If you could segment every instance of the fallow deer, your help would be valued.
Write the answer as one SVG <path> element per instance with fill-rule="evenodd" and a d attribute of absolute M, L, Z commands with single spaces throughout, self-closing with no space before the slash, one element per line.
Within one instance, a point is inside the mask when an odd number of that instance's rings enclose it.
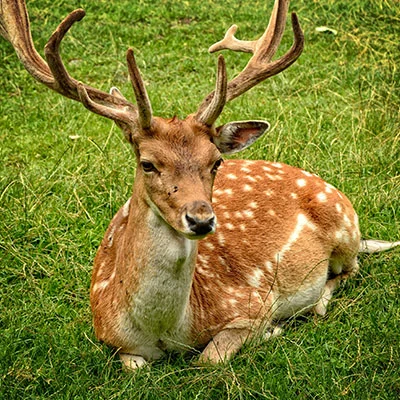
<path fill-rule="evenodd" d="M 132 196 L 113 218 L 96 255 L 90 290 L 95 332 L 99 340 L 117 348 L 125 366 L 134 369 L 162 356 L 166 350 L 202 347 L 201 362 L 225 360 L 239 350 L 245 340 L 256 335 L 268 337 L 281 319 L 312 310 L 323 316 L 333 291 L 341 281 L 357 272 L 357 252 L 383 250 L 400 243 L 361 241 L 357 215 L 346 196 L 314 174 L 277 162 L 233 160 L 223 161 L 221 155 L 234 153 L 247 147 L 269 129 L 269 122 L 259 121 L 232 122 L 216 128 L 215 123 L 225 104 L 264 80 L 281 72 L 295 62 L 302 52 L 304 39 L 296 14 L 292 14 L 294 43 L 287 53 L 272 62 L 284 32 L 289 0 L 276 0 L 268 27 L 260 39 L 252 42 L 237 40 L 234 35 L 237 26 L 230 27 L 224 39 L 211 47 L 210 51 L 228 49 L 253 53 L 249 63 L 237 77 L 228 83 L 224 59 L 219 55 L 216 88 L 203 101 L 196 112 L 183 120 L 155 117 L 132 51 L 127 51 L 127 65 L 137 104 L 130 103 L 115 87 L 105 93 L 75 80 L 66 71 L 59 53 L 60 43 L 71 26 L 85 16 L 83 9 L 75 10 L 62 21 L 45 46 L 45 62 L 36 51 L 31 36 L 25 3 L 21 0 L 1 0 L 0 33 L 11 43 L 28 72 L 40 82 L 67 97 L 80 102 L 91 111 L 115 121 L 133 148 L 136 157 L 137 167 Z"/>

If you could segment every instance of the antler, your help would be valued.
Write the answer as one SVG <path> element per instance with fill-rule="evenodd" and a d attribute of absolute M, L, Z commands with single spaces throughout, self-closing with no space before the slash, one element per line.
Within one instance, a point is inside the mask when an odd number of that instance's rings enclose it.
<path fill-rule="evenodd" d="M 152 121 L 151 105 L 132 50 L 128 50 L 127 57 L 128 69 L 138 106 L 134 106 L 114 89 L 108 94 L 78 81 L 69 75 L 61 59 L 59 50 L 62 39 L 75 22 L 79 21 L 86 15 L 82 9 L 75 10 L 64 19 L 50 38 L 45 48 L 46 63 L 36 50 L 31 36 L 29 19 L 24 0 L 0 0 L 0 34 L 11 43 L 24 66 L 35 79 L 64 96 L 83 103 L 89 110 L 118 122 L 130 124 L 138 121 L 143 129 L 150 128 Z M 223 109 L 224 105 L 266 79 L 281 72 L 295 62 L 303 50 L 304 38 L 296 14 L 292 13 L 292 23 L 294 34 L 294 43 L 287 53 L 275 61 L 271 61 L 280 44 L 285 26 L 289 0 L 276 0 L 269 24 L 263 36 L 258 41 L 241 41 L 234 37 L 237 28 L 234 24 L 227 32 L 224 39 L 210 47 L 210 52 L 226 49 L 237 51 L 252 52 L 253 56 L 242 72 L 230 82 L 226 83 L 226 66 L 221 55 L 219 59 L 216 89 L 204 99 L 195 115 L 197 120 L 209 126 L 213 125 Z"/>
<path fill-rule="evenodd" d="M 128 50 L 127 59 L 132 85 L 135 90 L 135 95 L 139 106 L 137 107 L 128 101 L 121 95 L 116 95 L 114 90 L 110 93 L 106 93 L 76 80 L 69 75 L 62 61 L 59 50 L 62 39 L 74 23 L 81 20 L 85 15 L 84 10 L 78 9 L 70 13 L 60 24 L 50 38 L 45 47 L 46 63 L 36 50 L 31 36 L 29 19 L 24 0 L 0 0 L 0 34 L 10 42 L 27 71 L 37 80 L 50 88 L 66 97 L 83 103 L 89 110 L 118 122 L 133 124 L 138 119 L 143 129 L 150 128 L 152 117 L 151 106 L 141 77 L 131 49 Z M 135 88 L 141 88 L 138 92 Z"/>
<path fill-rule="evenodd" d="M 209 106 L 202 111 L 199 110 L 198 114 L 197 119 L 203 123 L 209 126 L 213 125 L 213 124 L 221 113 L 223 109 L 226 102 L 227 90 L 227 77 L 225 61 L 221 54 L 218 59 L 218 68 L 216 86 L 214 93 Z"/>
<path fill-rule="evenodd" d="M 302 52 L 304 45 L 304 37 L 296 14 L 292 12 L 292 26 L 294 34 L 294 43 L 287 53 L 282 56 L 275 61 L 271 61 L 279 46 L 284 32 L 289 4 L 289 0 L 275 0 L 273 11 L 267 28 L 262 37 L 255 41 L 244 41 L 236 39 L 234 35 L 237 29 L 236 25 L 231 26 L 223 39 L 210 47 L 208 51 L 213 52 L 225 49 L 253 53 L 253 55 L 247 65 L 239 75 L 228 83 L 227 87 L 226 102 L 231 101 L 264 80 L 279 73 L 294 63 Z M 206 120 L 203 117 L 205 111 L 213 107 L 214 102 L 212 101 L 215 95 L 215 91 L 207 95 L 196 112 L 195 117 L 199 121 L 208 125 L 212 125 L 218 117 L 217 113 L 207 112 L 215 117 L 214 122 L 210 119 Z"/>

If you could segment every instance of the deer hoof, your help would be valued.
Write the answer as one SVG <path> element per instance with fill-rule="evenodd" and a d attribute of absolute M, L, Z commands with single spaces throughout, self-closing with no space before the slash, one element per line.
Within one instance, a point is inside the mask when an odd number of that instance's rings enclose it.
<path fill-rule="evenodd" d="M 119 357 L 123 364 L 123 368 L 127 371 L 131 372 L 143 367 L 144 366 L 148 364 L 146 360 L 143 357 L 135 355 L 123 353 L 121 354 L 120 352 Z"/>

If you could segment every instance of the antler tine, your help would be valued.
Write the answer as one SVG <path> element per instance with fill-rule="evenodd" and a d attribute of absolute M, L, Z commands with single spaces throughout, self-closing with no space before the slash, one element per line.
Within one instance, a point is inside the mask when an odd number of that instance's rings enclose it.
<path fill-rule="evenodd" d="M 218 65 L 216 87 L 212 101 L 206 109 L 200 113 L 196 114 L 195 118 L 200 122 L 208 126 L 212 126 L 215 122 L 221 113 L 226 103 L 227 87 L 227 79 L 226 66 L 225 61 L 222 55 L 218 56 Z"/>
<path fill-rule="evenodd" d="M 276 0 L 271 15 L 267 28 L 261 38 L 257 42 L 255 52 L 254 62 L 269 62 L 275 54 L 280 44 L 285 28 L 287 15 L 290 1 L 288 0 Z"/>
<path fill-rule="evenodd" d="M 77 100 L 77 82 L 72 79 L 68 73 L 64 65 L 60 55 L 60 44 L 66 34 L 75 22 L 82 20 L 85 15 L 85 11 L 81 9 L 77 9 L 72 12 L 60 23 L 58 27 L 53 33 L 45 46 L 44 51 L 47 62 L 55 81 L 55 85 L 57 86 L 57 91 L 67 97 Z"/>
<path fill-rule="evenodd" d="M 133 50 L 128 48 L 127 55 L 127 61 L 130 78 L 137 102 L 140 124 L 143 129 L 148 129 L 151 127 L 152 119 L 152 110 L 150 101 L 142 78 L 135 59 Z"/>
<path fill-rule="evenodd" d="M 31 36 L 29 18 L 24 0 L 1 0 L 0 6 L 0 34 L 10 42 L 27 71 L 37 80 L 57 92 L 71 99 L 81 102 L 93 112 L 116 121 L 125 122 L 131 122 L 135 114 L 134 105 L 123 98 L 96 89 L 86 84 L 81 84 L 70 76 L 66 70 L 59 53 L 60 44 L 65 35 L 74 23 L 80 20 L 85 16 L 85 12 L 80 9 L 73 11 L 62 21 L 45 46 L 46 63 L 36 50 Z M 85 90 L 78 89 L 83 85 Z"/>
<path fill-rule="evenodd" d="M 275 61 L 271 61 L 279 46 L 284 32 L 289 4 L 289 0 L 276 0 L 268 26 L 266 30 L 260 39 L 253 41 L 244 41 L 236 39 L 234 35 L 237 29 L 236 25 L 231 26 L 223 39 L 210 47 L 209 51 L 212 52 L 225 49 L 253 53 L 253 55 L 247 65 L 240 74 L 228 83 L 227 94 L 227 102 L 229 102 L 252 88 L 262 81 L 281 72 L 295 62 L 302 52 L 304 45 L 304 37 L 296 14 L 292 12 L 292 27 L 294 35 L 294 43 L 287 53 Z M 211 92 L 202 102 L 197 112 L 199 114 L 208 107 L 214 96 L 214 92 Z"/>
<path fill-rule="evenodd" d="M 222 50 L 226 49 L 230 49 L 230 50 L 243 52 L 250 53 L 254 53 L 256 45 L 258 41 L 247 41 L 239 40 L 234 36 L 236 32 L 238 27 L 234 23 L 228 30 L 222 40 L 212 45 L 208 50 L 211 53 Z"/>
<path fill-rule="evenodd" d="M 227 49 L 234 51 L 246 52 L 255 54 L 258 60 L 269 61 L 276 52 L 278 48 L 283 35 L 285 26 L 287 13 L 289 4 L 289 0 L 275 1 L 274 6 L 268 26 L 261 38 L 257 40 L 251 41 L 238 40 L 234 35 L 237 30 L 237 25 L 232 25 L 226 33 L 224 38 L 210 47 L 209 52 L 211 53 L 222 50 Z"/>
<path fill-rule="evenodd" d="M 86 12 L 82 9 L 77 9 L 72 12 L 61 22 L 48 41 L 44 50 L 47 62 L 55 81 L 56 91 L 65 96 L 74 100 L 80 101 L 86 108 L 95 113 L 113 120 L 128 123 L 132 122 L 132 113 L 128 111 L 131 103 L 121 97 L 114 96 L 110 93 L 106 93 L 79 82 L 70 76 L 64 65 L 60 55 L 60 46 L 63 39 L 74 23 L 83 19 Z M 125 103 L 123 108 L 114 108 L 122 103 Z"/>
<path fill-rule="evenodd" d="M 132 124 L 135 120 L 135 113 L 133 112 L 127 111 L 126 107 L 120 108 L 113 108 L 101 104 L 92 100 L 89 95 L 85 84 L 78 82 L 77 85 L 77 92 L 79 97 L 79 101 L 90 111 L 97 114 L 105 117 L 117 122 Z"/>
<path fill-rule="evenodd" d="M 294 34 L 294 42 L 288 52 L 273 62 L 267 62 L 270 60 L 265 60 L 266 57 L 272 57 L 276 50 L 271 55 L 271 52 L 255 53 L 255 54 L 241 73 L 235 78 L 229 82 L 228 87 L 227 102 L 230 101 L 244 93 L 264 80 L 278 74 L 293 64 L 302 53 L 304 46 L 304 37 L 296 14 L 292 12 L 292 27 Z"/>

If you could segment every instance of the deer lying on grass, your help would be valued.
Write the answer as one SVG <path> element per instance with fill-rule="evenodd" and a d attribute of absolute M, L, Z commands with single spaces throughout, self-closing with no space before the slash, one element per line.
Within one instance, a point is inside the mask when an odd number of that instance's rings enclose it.
<path fill-rule="evenodd" d="M 345 195 L 313 174 L 277 162 L 233 160 L 222 161 L 221 154 L 235 153 L 247 147 L 269 129 L 269 123 L 262 121 L 232 122 L 216 128 L 215 123 L 226 104 L 267 78 L 277 74 L 293 64 L 302 52 L 304 39 L 296 15 L 292 14 L 294 43 L 288 52 L 276 60 L 271 61 L 281 41 L 290 1 L 276 0 L 268 27 L 260 39 L 252 42 L 237 40 L 234 36 L 236 26 L 230 27 L 224 39 L 211 47 L 211 51 L 227 49 L 254 53 L 251 60 L 241 73 L 228 84 L 224 59 L 219 56 L 216 89 L 204 99 L 197 111 L 183 120 L 154 117 L 132 50 L 127 53 L 128 68 L 137 103 L 133 105 L 114 87 L 108 94 L 77 81 L 68 75 L 59 54 L 60 43 L 71 26 L 84 17 L 84 10 L 73 11 L 58 27 L 45 46 L 46 63 L 33 46 L 25 3 L 21 0 L 2 0 L 0 33 L 12 44 L 25 67 L 37 80 L 66 97 L 79 101 L 91 111 L 115 121 L 133 147 L 138 165 L 132 196 L 112 219 L 95 259 L 91 287 L 91 301 L 96 337 L 117 349 L 125 366 L 133 369 L 162 356 L 165 350 L 204 347 L 200 360 L 214 362 L 227 359 L 239 350 L 245 340 L 256 335 L 268 337 L 277 321 L 311 310 L 323 316 L 334 290 L 341 281 L 357 272 L 357 252 L 383 250 L 400 243 L 361 241 L 357 215 Z"/>

